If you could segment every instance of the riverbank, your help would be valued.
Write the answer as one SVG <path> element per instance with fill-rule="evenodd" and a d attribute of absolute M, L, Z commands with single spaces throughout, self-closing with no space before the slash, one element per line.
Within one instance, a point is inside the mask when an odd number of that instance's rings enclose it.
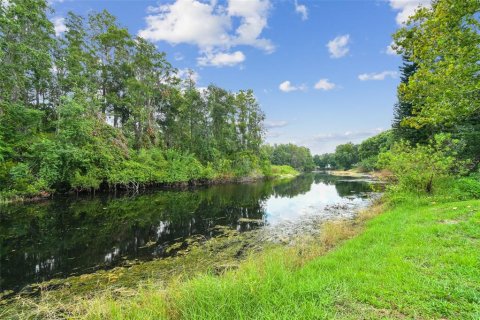
<path fill-rule="evenodd" d="M 319 226 L 328 221 L 354 218 L 357 211 L 369 205 L 379 195 L 372 193 L 370 183 L 355 179 L 347 180 L 326 175 L 311 173 L 296 178 L 241 184 L 218 185 L 184 190 L 146 191 L 134 196 L 110 195 L 67 197 L 36 203 L 6 206 L 2 212 L 4 231 L 8 236 L 1 244 L 6 254 L 2 258 L 0 303 L 21 302 L 21 310 L 28 310 L 28 305 L 59 303 L 61 308 L 50 306 L 48 310 L 57 310 L 71 305 L 72 301 L 100 295 L 104 292 L 133 292 L 146 281 L 166 286 L 172 278 L 185 280 L 211 272 L 218 274 L 237 268 L 246 257 L 274 247 L 291 246 L 319 237 Z M 49 226 L 62 223 L 62 229 L 55 233 Z M 25 235 L 24 229 L 29 227 L 30 233 Z"/>
<path fill-rule="evenodd" d="M 111 187 L 105 186 L 100 189 L 91 189 L 78 191 L 73 189 L 61 194 L 84 194 L 107 193 L 126 192 L 138 192 L 139 190 L 156 189 L 180 189 L 190 187 L 234 183 L 247 183 L 262 180 L 273 180 L 288 179 L 296 177 L 302 173 L 289 166 L 285 165 L 281 166 L 271 165 L 267 173 L 255 170 L 246 175 L 237 176 L 233 174 L 226 174 L 218 175 L 185 181 L 182 180 L 170 182 L 159 182 L 151 183 L 147 182 L 142 183 L 133 181 L 131 184 L 135 185 L 135 188 L 115 187 Z M 59 192 L 42 190 L 27 195 L 14 193 L 0 193 L 0 204 L 4 204 L 40 201 L 54 197 Z"/>
<path fill-rule="evenodd" d="M 126 315 L 141 319 L 161 317 L 197 319 L 221 319 L 242 318 L 281 319 L 346 318 L 350 319 L 407 318 L 425 318 L 472 319 L 480 315 L 478 253 L 480 249 L 480 201 L 471 201 L 436 204 L 420 201 L 413 201 L 387 210 L 381 215 L 365 223 L 365 231 L 322 257 L 312 258 L 321 252 L 311 252 L 312 248 L 279 249 L 268 252 L 260 257 L 253 257 L 238 270 L 219 277 L 208 275 L 193 280 L 174 289 L 161 292 L 148 290 L 135 297 L 130 301 L 96 300 L 87 311 L 90 318 L 119 318 Z M 323 238 L 326 248 L 359 232 L 342 225 L 333 225 L 332 238 Z"/>
<path fill-rule="evenodd" d="M 273 319 L 317 318 L 368 319 L 388 318 L 392 319 L 424 318 L 472 319 L 480 315 L 478 253 L 480 249 L 480 201 L 440 202 L 433 198 L 418 198 L 411 196 L 409 200 L 395 205 L 379 204 L 362 212 L 354 221 L 334 222 L 325 224 L 318 238 L 305 239 L 292 246 L 275 246 L 249 256 L 245 262 L 233 265 L 226 263 L 224 270 L 206 270 L 193 276 L 182 277 L 168 284 L 146 280 L 135 290 L 110 289 L 102 294 L 72 299 L 68 302 L 50 298 L 47 291 L 42 301 L 23 305 L 22 312 L 38 315 L 44 318 L 60 313 L 67 317 L 84 317 L 90 319 L 157 319 L 161 318 L 212 319 L 250 318 Z"/>
<path fill-rule="evenodd" d="M 355 169 L 351 169 L 349 170 L 327 170 L 326 172 L 329 174 L 337 176 L 356 177 L 360 178 L 367 177 L 371 177 L 373 173 L 369 172 L 361 172 Z"/>

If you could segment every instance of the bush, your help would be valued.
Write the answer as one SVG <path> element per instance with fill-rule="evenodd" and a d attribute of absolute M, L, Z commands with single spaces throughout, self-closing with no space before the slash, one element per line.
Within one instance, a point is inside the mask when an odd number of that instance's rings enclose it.
<path fill-rule="evenodd" d="M 291 167 L 287 165 L 283 165 L 281 166 L 272 166 L 272 171 L 271 169 L 272 174 L 271 174 L 273 177 L 278 176 L 293 176 L 298 175 L 298 171 Z"/>
<path fill-rule="evenodd" d="M 473 199 L 471 198 L 479 199 L 480 197 L 480 178 L 477 176 L 473 176 L 469 177 L 466 177 L 458 179 L 455 182 L 455 188 L 458 193 L 461 194 L 463 199 Z"/>
<path fill-rule="evenodd" d="M 361 160 L 357 165 L 358 170 L 361 172 L 369 172 L 378 169 L 377 163 L 378 161 L 378 157 L 376 156 L 371 156 L 371 157 Z"/>
<path fill-rule="evenodd" d="M 382 153 L 379 158 L 379 164 L 393 173 L 394 180 L 397 184 L 397 189 L 406 190 L 423 193 L 432 193 L 437 183 L 442 179 L 449 176 L 454 176 L 460 173 L 464 170 L 466 163 L 457 160 L 456 156 L 461 148 L 459 141 L 451 138 L 449 134 L 441 134 L 436 136 L 428 145 L 418 145 L 414 147 L 407 142 L 403 141 L 395 144 L 390 151 Z"/>

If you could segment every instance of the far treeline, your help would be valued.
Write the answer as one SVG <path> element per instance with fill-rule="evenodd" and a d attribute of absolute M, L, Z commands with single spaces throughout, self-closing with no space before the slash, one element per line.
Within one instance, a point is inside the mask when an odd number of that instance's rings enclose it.
<path fill-rule="evenodd" d="M 454 177 L 464 177 L 456 180 L 462 187 L 470 190 L 476 197 L 480 196 L 480 176 L 478 172 L 480 159 L 480 26 L 479 18 L 480 4 L 478 0 L 455 1 L 451 0 L 433 1 L 432 8 L 421 8 L 408 22 L 406 26 L 394 33 L 394 48 L 403 58 L 401 81 L 397 91 L 398 101 L 394 108 L 394 118 L 392 129 L 370 138 L 359 144 L 349 143 L 337 146 L 335 153 L 318 155 L 313 158 L 317 167 L 324 168 L 348 169 L 355 167 L 366 171 L 384 169 L 391 174 L 391 179 L 398 183 L 397 187 L 419 191 L 432 192 L 436 186 Z"/>
<path fill-rule="evenodd" d="M 0 6 L 0 196 L 7 198 L 14 196 L 27 197 L 58 192 L 121 188 L 131 189 L 158 184 L 191 183 L 206 181 L 266 177 L 285 172 L 296 172 L 290 168 L 276 168 L 271 165 L 269 155 L 261 147 L 264 141 L 263 121 L 265 117 L 251 90 L 231 92 L 213 85 L 201 90 L 196 88 L 193 73 L 179 72 L 167 61 L 164 53 L 157 51 L 154 45 L 137 36 L 131 35 L 108 11 L 92 12 L 86 17 L 70 12 L 65 19 L 66 31 L 57 36 L 47 14 L 51 11 L 46 0 L 16 0 Z M 291 163 L 298 169 L 311 165 L 299 160 Z"/>

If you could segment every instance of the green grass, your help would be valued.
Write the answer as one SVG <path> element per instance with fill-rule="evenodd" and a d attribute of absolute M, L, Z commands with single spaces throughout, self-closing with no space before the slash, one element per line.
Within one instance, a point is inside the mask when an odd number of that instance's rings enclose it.
<path fill-rule="evenodd" d="M 128 300 L 101 299 L 89 305 L 88 317 L 94 319 L 152 319 L 167 318 L 204 319 L 438 319 L 480 319 L 480 201 L 451 202 L 440 204 L 411 201 L 409 205 L 400 205 L 367 222 L 364 231 L 357 236 L 344 242 L 335 249 L 302 265 L 300 258 L 303 248 L 275 249 L 247 260 L 239 270 L 220 276 L 206 275 L 166 290 L 147 290 Z"/>

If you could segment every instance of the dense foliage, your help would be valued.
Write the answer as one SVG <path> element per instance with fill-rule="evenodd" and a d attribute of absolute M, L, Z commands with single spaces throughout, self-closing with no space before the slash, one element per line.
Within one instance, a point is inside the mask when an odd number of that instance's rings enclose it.
<path fill-rule="evenodd" d="M 439 180 L 452 175 L 460 173 L 465 169 L 465 163 L 458 161 L 456 157 L 462 149 L 460 142 L 445 134 L 435 135 L 435 139 L 428 144 L 412 147 L 407 141 L 401 141 L 395 144 L 389 151 L 385 152 L 380 155 L 380 162 L 384 168 L 388 169 L 392 174 L 397 183 L 396 187 L 405 190 L 412 190 L 418 192 L 424 192 L 431 193 Z"/>
<path fill-rule="evenodd" d="M 48 3 L 44 0 L 14 0 L 0 7 L 0 195 L 34 195 L 44 191 L 88 190 L 102 188 L 138 188 L 143 185 L 241 177 L 251 175 L 258 176 L 270 173 L 270 161 L 259 152 L 263 139 L 263 114 L 252 91 L 229 92 L 214 85 L 202 90 L 196 89 L 193 74 L 182 80 L 178 72 L 154 46 L 143 39 L 132 35 L 109 12 L 91 13 L 86 18 L 70 12 L 65 20 L 67 29 L 63 35 L 56 36 L 52 23 L 47 19 Z"/>
<path fill-rule="evenodd" d="M 267 145 L 263 147 L 264 154 L 267 154 L 270 160 L 273 165 L 287 165 L 292 167 L 299 171 L 308 172 L 313 170 L 315 166 L 310 150 L 308 148 L 299 146 L 290 143 L 286 144 L 272 145 L 274 146 Z"/>

